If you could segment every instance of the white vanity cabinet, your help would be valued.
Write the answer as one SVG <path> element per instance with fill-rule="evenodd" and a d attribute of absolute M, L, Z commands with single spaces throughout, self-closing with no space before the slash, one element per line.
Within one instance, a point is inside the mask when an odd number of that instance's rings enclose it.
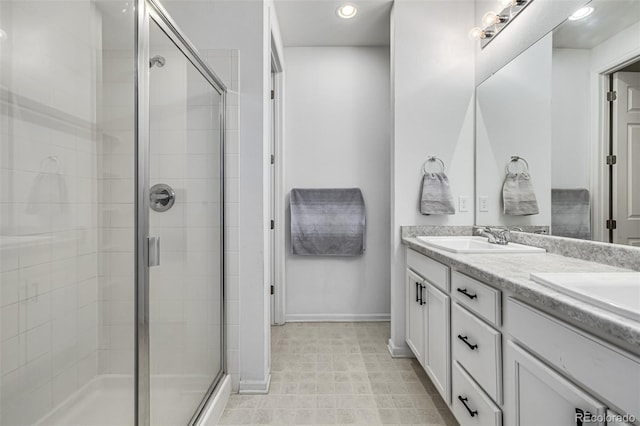
<path fill-rule="evenodd" d="M 508 424 L 515 426 L 534 426 L 547 425 L 568 426 L 586 424 L 604 426 L 605 422 L 594 422 L 590 420 L 591 416 L 599 416 L 603 418 L 607 408 L 603 404 L 588 395 L 579 388 L 558 374 L 521 348 L 512 342 L 507 343 L 507 364 L 510 368 L 509 381 L 512 388 L 507 394 L 506 403 L 509 408 Z"/>
<path fill-rule="evenodd" d="M 437 262 L 407 248 L 406 289 L 406 342 L 431 379 L 438 391 L 446 402 L 450 404 L 450 371 L 451 367 L 450 342 L 450 298 L 448 294 L 449 284 L 449 268 Z"/>
<path fill-rule="evenodd" d="M 425 340 L 425 326 L 423 294 L 424 295 L 423 278 L 418 275 L 410 269 L 406 269 L 406 285 L 405 292 L 406 296 L 405 300 L 406 304 L 406 340 L 407 344 L 412 351 L 419 362 L 424 368 Z"/>

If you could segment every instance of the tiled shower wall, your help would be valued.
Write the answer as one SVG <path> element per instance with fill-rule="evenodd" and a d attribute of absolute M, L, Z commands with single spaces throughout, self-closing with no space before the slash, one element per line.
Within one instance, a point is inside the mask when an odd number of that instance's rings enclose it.
<path fill-rule="evenodd" d="M 101 69 L 96 53 L 101 43 L 101 22 L 92 2 L 26 2 L 2 2 L 0 12 L 7 39 L 2 41 L 0 73 L 1 82 L 0 135 L 1 184 L 0 243 L 1 384 L 0 391 L 1 405 L 0 424 L 32 424 L 96 375 L 97 339 L 98 236 L 97 227 L 97 138 L 97 80 Z"/>

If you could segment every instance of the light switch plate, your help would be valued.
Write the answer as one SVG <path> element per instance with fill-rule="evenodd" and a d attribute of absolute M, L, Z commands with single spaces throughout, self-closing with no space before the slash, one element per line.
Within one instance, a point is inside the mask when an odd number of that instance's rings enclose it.
<path fill-rule="evenodd" d="M 469 210 L 470 197 L 468 196 L 459 196 L 459 212 L 468 212 Z"/>
<path fill-rule="evenodd" d="M 489 211 L 488 206 L 488 196 L 479 196 L 478 201 L 478 207 L 480 212 L 487 212 Z"/>

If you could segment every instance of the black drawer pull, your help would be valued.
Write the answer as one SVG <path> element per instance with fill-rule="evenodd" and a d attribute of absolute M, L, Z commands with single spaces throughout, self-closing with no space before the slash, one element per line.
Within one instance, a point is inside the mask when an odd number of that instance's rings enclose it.
<path fill-rule="evenodd" d="M 465 343 L 471 350 L 474 350 L 478 348 L 478 346 L 477 344 L 473 344 L 473 345 L 468 342 L 468 338 L 467 336 L 463 336 L 459 334 L 457 335 L 458 339 L 459 339 Z"/>
<path fill-rule="evenodd" d="M 416 285 L 416 301 L 417 303 L 420 302 L 420 291 L 419 289 L 420 283 L 416 281 L 415 283 Z"/>
<path fill-rule="evenodd" d="M 471 410 L 469 406 L 467 404 L 468 399 L 461 396 L 458 396 L 458 400 L 462 403 L 467 410 L 469 414 L 471 417 L 475 417 L 478 413 L 479 412 L 475 410 Z"/>
<path fill-rule="evenodd" d="M 457 291 L 463 294 L 469 298 L 472 299 L 478 298 L 476 294 L 472 294 L 468 292 L 466 288 L 462 289 L 461 288 L 457 288 Z"/>

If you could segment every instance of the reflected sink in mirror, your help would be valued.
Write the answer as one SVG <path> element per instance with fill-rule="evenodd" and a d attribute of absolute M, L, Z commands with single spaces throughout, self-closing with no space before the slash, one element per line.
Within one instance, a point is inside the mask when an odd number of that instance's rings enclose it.
<path fill-rule="evenodd" d="M 531 273 L 530 277 L 533 281 L 586 302 L 634 320 L 640 321 L 640 272 L 600 273 Z"/>
<path fill-rule="evenodd" d="M 506 245 L 501 245 L 489 243 L 485 237 L 477 236 L 463 236 L 433 237 L 419 236 L 418 239 L 427 245 L 440 249 L 456 253 L 478 254 L 491 253 L 545 253 L 545 249 L 518 244 L 514 243 L 510 243 Z"/>

